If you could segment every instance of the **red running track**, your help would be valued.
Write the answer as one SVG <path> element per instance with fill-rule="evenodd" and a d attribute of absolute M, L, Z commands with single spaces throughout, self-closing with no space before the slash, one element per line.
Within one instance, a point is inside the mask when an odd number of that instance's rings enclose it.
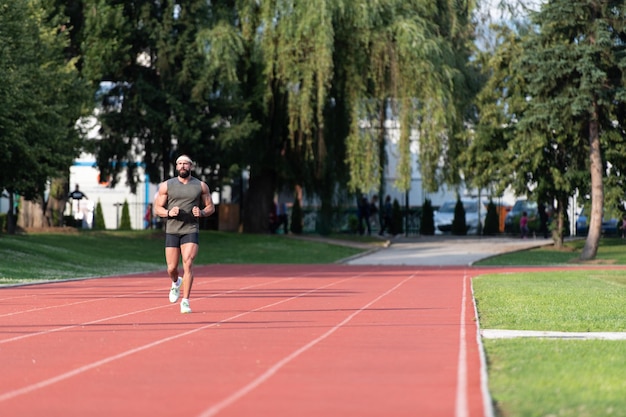
<path fill-rule="evenodd" d="M 183 416 L 292 417 L 439 416 L 472 417 L 486 415 L 481 388 L 481 367 L 470 281 L 481 270 L 469 268 L 442 268 L 327 265 L 216 265 L 197 268 L 191 303 L 194 314 L 180 315 L 178 305 L 168 303 L 169 281 L 164 272 L 4 288 L 0 289 L 0 416 L 91 416 Z"/>

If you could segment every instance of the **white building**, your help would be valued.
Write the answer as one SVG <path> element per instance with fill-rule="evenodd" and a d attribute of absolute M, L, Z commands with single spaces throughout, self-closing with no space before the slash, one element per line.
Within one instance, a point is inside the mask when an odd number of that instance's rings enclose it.
<path fill-rule="evenodd" d="M 137 186 L 137 193 L 133 194 L 123 179 L 113 188 L 104 180 L 100 178 L 100 173 L 96 166 L 95 156 L 88 154 L 82 154 L 70 168 L 70 191 L 74 190 L 78 183 L 79 188 L 88 198 L 79 202 L 70 200 L 71 205 L 68 209 L 74 217 L 83 221 L 83 227 L 91 228 L 93 224 L 92 216 L 96 205 L 100 202 L 104 217 L 106 229 L 117 229 L 121 218 L 122 206 L 126 200 L 129 206 L 131 225 L 132 229 L 140 229 L 145 228 L 144 216 L 149 203 L 153 202 L 158 186 L 150 183 L 148 176 L 144 174 L 140 166 L 139 171 L 144 181 Z M 122 171 L 122 179 L 124 174 Z"/>

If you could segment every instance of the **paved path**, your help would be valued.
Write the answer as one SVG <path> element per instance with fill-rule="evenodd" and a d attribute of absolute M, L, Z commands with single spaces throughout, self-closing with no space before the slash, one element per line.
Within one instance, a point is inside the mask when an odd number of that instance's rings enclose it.
<path fill-rule="evenodd" d="M 391 240 L 389 245 L 346 260 L 343 262 L 352 265 L 400 265 L 447 266 L 468 266 L 480 260 L 500 254 L 528 249 L 553 244 L 551 239 L 524 239 L 508 237 L 469 237 L 431 236 L 433 237 L 397 238 Z"/>

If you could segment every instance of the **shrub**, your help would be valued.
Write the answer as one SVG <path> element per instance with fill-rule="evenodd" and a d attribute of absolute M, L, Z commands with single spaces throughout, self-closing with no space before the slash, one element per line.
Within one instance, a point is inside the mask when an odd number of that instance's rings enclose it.
<path fill-rule="evenodd" d="M 466 215 L 464 206 L 460 198 L 457 198 L 457 202 L 455 207 L 454 218 L 451 227 L 451 233 L 454 235 L 466 235 L 467 233 Z"/>
<path fill-rule="evenodd" d="M 487 211 L 485 219 L 485 222 L 483 230 L 483 234 L 491 236 L 499 234 L 499 218 L 496 206 L 491 199 L 487 207 Z"/>
<path fill-rule="evenodd" d="M 119 230 L 131 230 L 131 221 L 130 217 L 129 206 L 127 200 L 125 200 L 122 209 L 121 219 L 120 223 Z"/>
<path fill-rule="evenodd" d="M 435 231 L 434 222 L 434 212 L 432 204 L 430 199 L 426 199 L 423 206 L 421 216 L 421 223 L 420 234 L 425 235 L 434 235 Z"/>
<path fill-rule="evenodd" d="M 106 228 L 102 207 L 100 200 L 98 200 L 95 210 L 95 213 L 93 227 L 94 230 L 105 230 Z"/>
<path fill-rule="evenodd" d="M 394 199 L 392 207 L 392 221 L 391 234 L 395 235 L 403 233 L 403 217 L 400 205 L 397 199 Z"/>

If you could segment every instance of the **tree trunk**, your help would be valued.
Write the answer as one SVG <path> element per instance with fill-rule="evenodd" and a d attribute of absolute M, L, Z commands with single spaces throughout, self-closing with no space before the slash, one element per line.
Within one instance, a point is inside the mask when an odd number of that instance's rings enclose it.
<path fill-rule="evenodd" d="M 559 249 L 563 248 L 563 244 L 564 240 L 563 238 L 564 234 L 565 216 L 565 209 L 568 205 L 562 201 L 557 200 L 556 217 L 556 226 L 552 232 L 552 237 L 554 242 L 555 248 Z"/>
<path fill-rule="evenodd" d="M 275 176 L 273 172 L 269 170 L 263 170 L 263 171 L 250 176 L 248 191 L 244 200 L 243 221 L 243 229 L 245 233 L 269 233 L 269 218 L 272 207 L 275 181 Z"/>
<path fill-rule="evenodd" d="M 591 207 L 589 229 L 585 244 L 580 256 L 580 260 L 590 260 L 596 257 L 601 235 L 601 228 L 603 213 L 604 192 L 603 191 L 603 168 L 600 143 L 597 104 L 594 102 L 589 128 L 589 135 L 590 151 L 589 155 L 590 161 L 591 193 Z"/>

